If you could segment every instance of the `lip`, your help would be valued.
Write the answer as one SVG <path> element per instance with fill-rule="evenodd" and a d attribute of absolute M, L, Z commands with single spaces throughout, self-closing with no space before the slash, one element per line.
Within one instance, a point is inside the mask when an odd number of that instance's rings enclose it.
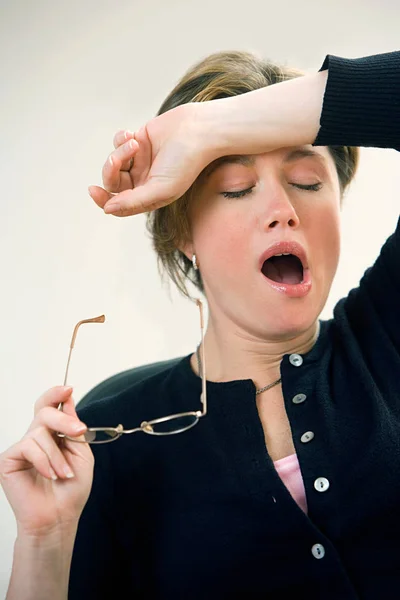
<path fill-rule="evenodd" d="M 261 254 L 259 261 L 259 269 L 265 281 L 274 289 L 290 297 L 303 297 L 308 294 L 311 289 L 312 285 L 311 273 L 309 268 L 306 254 L 304 249 L 299 243 L 291 241 L 281 241 L 272 245 L 265 251 Z M 303 279 L 301 283 L 297 284 L 289 284 L 277 282 L 274 281 L 265 276 L 262 272 L 264 261 L 277 254 L 281 254 L 283 253 L 289 253 L 298 257 L 302 263 L 303 269 Z"/>
<path fill-rule="evenodd" d="M 288 253 L 292 254 L 296 256 L 301 260 L 304 271 L 308 269 L 308 265 L 307 258 L 305 251 L 301 245 L 297 242 L 291 241 L 281 241 L 273 244 L 265 251 L 261 254 L 259 261 L 259 270 L 261 270 L 265 261 L 266 260 L 277 254 Z"/>

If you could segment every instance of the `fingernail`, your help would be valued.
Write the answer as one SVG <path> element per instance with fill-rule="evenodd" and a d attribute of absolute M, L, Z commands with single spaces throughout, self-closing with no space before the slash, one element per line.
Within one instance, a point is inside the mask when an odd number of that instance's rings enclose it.
<path fill-rule="evenodd" d="M 54 470 L 50 467 L 49 468 L 50 475 L 52 480 L 57 480 L 58 478 Z"/>
<path fill-rule="evenodd" d="M 85 424 L 81 423 L 74 423 L 73 426 L 74 431 L 78 432 L 77 433 L 86 431 L 87 427 Z"/>
<path fill-rule="evenodd" d="M 135 134 L 129 130 L 126 130 L 124 134 L 125 139 L 128 139 L 129 136 L 133 136 Z"/>
<path fill-rule="evenodd" d="M 73 389 L 73 387 L 71 386 L 64 386 L 63 389 L 64 392 L 71 392 Z"/>
<path fill-rule="evenodd" d="M 74 474 L 71 469 L 67 466 L 66 465 L 63 470 L 67 478 L 73 478 L 74 476 Z"/>

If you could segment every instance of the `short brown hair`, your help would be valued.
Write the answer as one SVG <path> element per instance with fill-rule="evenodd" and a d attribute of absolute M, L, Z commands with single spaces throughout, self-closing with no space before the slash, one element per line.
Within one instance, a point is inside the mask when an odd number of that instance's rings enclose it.
<path fill-rule="evenodd" d="M 189 69 L 164 101 L 157 114 L 159 115 L 180 105 L 191 102 L 202 102 L 237 95 L 305 75 L 306 73 L 298 69 L 281 65 L 264 60 L 253 53 L 238 51 L 212 53 Z M 171 204 L 147 214 L 147 229 L 150 234 L 158 259 L 158 266 L 161 276 L 167 273 L 184 296 L 190 297 L 185 283 L 189 280 L 201 291 L 205 292 L 199 269 L 194 271 L 192 263 L 178 247 L 191 238 L 188 216 L 188 206 L 193 190 L 193 186 L 180 198 Z M 353 178 L 357 168 L 359 157 L 359 148 L 346 146 L 328 146 L 337 170 L 340 187 L 341 197 Z"/>

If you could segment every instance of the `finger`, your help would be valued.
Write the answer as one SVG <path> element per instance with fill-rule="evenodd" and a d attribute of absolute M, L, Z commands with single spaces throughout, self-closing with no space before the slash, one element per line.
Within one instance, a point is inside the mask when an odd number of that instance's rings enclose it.
<path fill-rule="evenodd" d="M 147 131 L 146 127 L 142 127 L 135 135 L 135 140 L 138 142 L 139 146 L 138 152 L 136 152 L 131 172 L 133 180 L 136 186 L 142 182 L 146 181 L 152 165 L 152 146 Z"/>
<path fill-rule="evenodd" d="M 113 197 L 104 207 L 105 214 L 113 214 L 114 216 L 125 217 L 152 211 L 168 205 L 177 199 L 181 194 L 176 194 L 173 184 L 162 181 L 154 181 L 150 180 L 149 182 L 132 190 L 127 190 Z"/>
<path fill-rule="evenodd" d="M 71 391 L 64 393 L 64 395 L 58 397 L 50 394 L 55 388 L 43 395 L 35 405 L 35 416 L 31 424 L 28 429 L 28 432 L 40 425 L 44 425 L 55 431 L 70 434 L 63 429 L 66 428 L 70 431 L 75 431 L 75 435 L 86 430 L 86 426 L 78 417 Z M 61 403 L 62 410 L 57 409 Z"/>
<path fill-rule="evenodd" d="M 1 462 L 1 478 L 4 478 L 16 472 L 28 470 L 34 468 L 45 478 L 54 480 L 57 476 L 51 466 L 49 459 L 46 454 L 34 439 L 26 437 L 10 448 L 2 455 Z"/>
<path fill-rule="evenodd" d="M 72 393 L 63 404 L 62 409 L 64 414 L 67 415 L 71 416 L 71 417 L 79 420 L 79 418 L 76 411 L 75 403 Z"/>
<path fill-rule="evenodd" d="M 36 416 L 44 407 L 49 406 L 55 407 L 57 408 L 60 403 L 64 403 L 71 396 L 73 388 L 64 386 L 54 386 L 41 395 L 34 405 L 34 416 Z"/>
<path fill-rule="evenodd" d="M 134 139 L 134 132 L 124 129 L 125 130 L 120 130 L 114 135 L 113 142 L 114 148 L 117 148 L 131 139 Z"/>
<path fill-rule="evenodd" d="M 67 434 L 69 437 L 73 437 L 78 441 L 86 441 L 83 435 L 87 430 L 87 426 L 80 418 L 76 411 L 75 403 L 72 394 L 63 405 L 63 413 L 71 418 L 72 418 L 72 428 L 75 429 L 75 433 Z M 64 439 L 65 445 L 71 453 L 75 454 L 77 444 L 71 443 L 66 439 Z M 81 435 L 76 436 L 80 431 Z M 57 433 L 65 433 L 60 431 Z M 85 428 L 81 429 L 82 425 Z"/>
<path fill-rule="evenodd" d="M 53 407 L 44 407 L 37 415 L 27 431 L 31 431 L 39 426 L 44 426 L 53 431 L 69 435 L 74 435 L 76 436 L 86 430 L 86 426 L 77 416 L 68 414 Z"/>
<path fill-rule="evenodd" d="M 94 201 L 99 207 L 103 209 L 105 204 L 111 199 L 117 195 L 110 192 L 99 186 L 89 186 L 88 190 L 89 194 Z"/>
<path fill-rule="evenodd" d="M 114 148 L 117 149 L 128 141 L 131 140 L 135 140 L 135 133 L 128 130 L 119 130 L 115 135 L 113 141 Z M 131 157 L 121 163 L 121 170 L 128 171 L 131 169 L 133 160 Z"/>
<path fill-rule="evenodd" d="M 26 436 L 27 439 L 33 439 L 45 454 L 46 455 L 50 466 L 56 474 L 59 477 L 63 479 L 68 478 L 72 478 L 74 474 L 70 466 L 63 453 L 57 444 L 51 432 L 45 427 L 41 426 L 42 427 L 37 427 Z"/>
<path fill-rule="evenodd" d="M 116 193 L 133 187 L 130 175 L 123 167 L 129 168 L 128 164 L 138 150 L 139 146 L 137 141 L 132 139 L 116 149 L 112 152 L 104 164 L 102 171 L 102 176 L 104 188 L 108 191 Z"/>

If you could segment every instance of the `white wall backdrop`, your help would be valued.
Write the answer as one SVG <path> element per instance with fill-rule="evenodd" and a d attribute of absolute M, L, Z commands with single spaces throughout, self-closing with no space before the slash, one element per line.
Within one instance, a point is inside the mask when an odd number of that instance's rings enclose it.
<path fill-rule="evenodd" d="M 106 313 L 107 323 L 81 329 L 69 376 L 76 402 L 92 387 L 113 373 L 135 366 L 192 352 L 198 340 L 198 309 L 173 291 L 171 296 L 162 288 L 142 216 L 120 219 L 103 213 L 87 195 L 87 185 L 101 183 L 101 167 L 112 147 L 113 134 L 120 128 L 136 129 L 154 115 L 167 93 L 190 65 L 211 52 L 226 49 L 256 50 L 271 59 L 312 71 L 318 70 L 327 53 L 348 57 L 357 57 L 399 49 L 400 4 L 392 0 L 305 0 L 301 1 L 237 0 L 68 0 L 0 0 L 0 133 L 0 262 L 1 307 L 0 380 L 1 389 L 0 452 L 21 438 L 30 423 L 34 401 L 48 388 L 62 383 L 72 329 L 78 320 Z M 399 212 L 400 155 L 392 150 L 362 149 L 360 169 L 346 200 L 343 216 L 342 259 L 323 318 L 330 318 L 335 302 L 354 287 L 396 225 Z M 0 496 L 0 598 L 5 597 L 11 568 L 15 526 L 13 514 L 2 492 Z"/>

